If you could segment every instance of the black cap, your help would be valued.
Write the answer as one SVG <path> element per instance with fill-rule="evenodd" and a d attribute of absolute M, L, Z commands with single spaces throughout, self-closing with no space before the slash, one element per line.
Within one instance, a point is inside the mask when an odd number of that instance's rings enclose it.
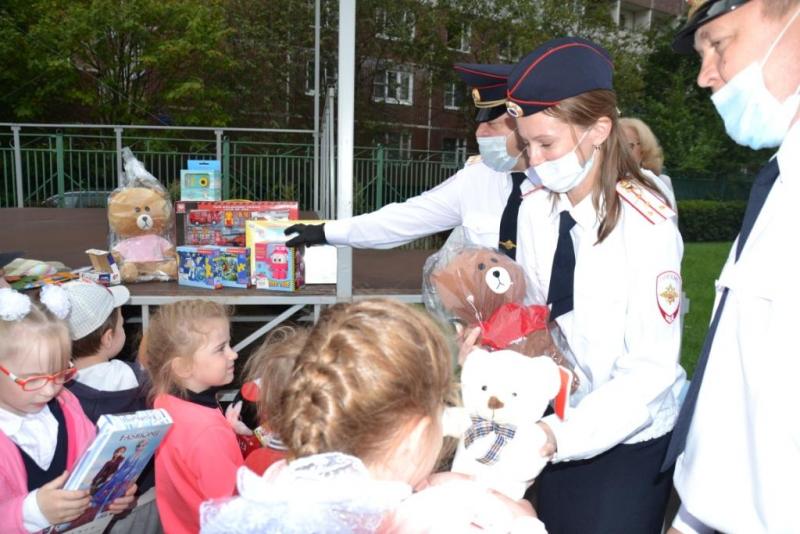
<path fill-rule="evenodd" d="M 575 37 L 565 37 L 547 41 L 525 57 L 515 66 L 508 79 L 507 103 L 508 111 L 512 116 L 521 117 L 533 114 L 558 104 L 562 100 L 593 90 L 607 89 L 613 91 L 613 64 L 609 53 L 597 44 L 587 40 Z"/>
<path fill-rule="evenodd" d="M 506 85 L 508 76 L 514 65 L 500 64 L 462 64 L 454 64 L 454 69 L 465 83 L 472 88 L 471 95 L 477 109 L 476 122 L 488 122 L 504 114 L 506 101 Z"/>
<path fill-rule="evenodd" d="M 722 15 L 733 11 L 750 0 L 696 0 L 691 2 L 687 23 L 677 34 L 672 43 L 672 47 L 675 52 L 686 55 L 694 53 L 694 37 L 695 33 L 699 27 Z"/>

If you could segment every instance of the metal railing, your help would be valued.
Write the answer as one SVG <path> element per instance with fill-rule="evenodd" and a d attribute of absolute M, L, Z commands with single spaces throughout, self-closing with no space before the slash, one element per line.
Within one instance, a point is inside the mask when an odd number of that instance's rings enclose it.
<path fill-rule="evenodd" d="M 290 130 L 242 130 L 249 135 L 230 138 L 220 130 L 213 130 L 214 137 L 202 137 L 202 129 L 163 131 L 140 136 L 132 127 L 104 127 L 115 135 L 92 131 L 70 131 L 70 125 L 54 125 L 50 128 L 14 125 L 9 133 L 0 133 L 0 207 L 32 207 L 37 206 L 92 207 L 104 205 L 107 194 L 118 186 L 121 168 L 119 154 L 122 146 L 128 146 L 149 171 L 160 180 L 175 198 L 179 198 L 179 176 L 188 159 L 221 159 L 224 198 L 237 198 L 257 200 L 298 200 L 303 209 L 317 209 L 323 217 L 333 215 L 335 193 L 335 176 L 322 170 L 322 180 L 315 180 L 313 143 L 264 140 L 277 134 L 306 135 L 311 131 Z M 401 150 L 380 146 L 356 147 L 354 157 L 354 214 L 366 213 L 392 202 L 400 202 L 436 186 L 463 167 L 466 155 L 463 149 L 456 152 Z M 335 169 L 335 146 L 331 141 L 330 146 L 323 146 L 323 169 Z M 439 241 L 435 238 L 415 243 L 416 247 L 435 246 Z"/>

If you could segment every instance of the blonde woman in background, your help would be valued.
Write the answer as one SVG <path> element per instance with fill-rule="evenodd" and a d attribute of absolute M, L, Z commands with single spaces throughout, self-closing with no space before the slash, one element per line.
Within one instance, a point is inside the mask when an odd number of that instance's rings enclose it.
<path fill-rule="evenodd" d="M 673 187 L 670 177 L 662 173 L 664 160 L 662 148 L 658 140 L 648 125 L 638 118 L 621 118 L 619 122 L 632 154 L 634 160 L 638 162 L 642 169 L 652 172 L 657 178 L 662 191 L 668 198 L 673 208 L 677 208 Z"/>

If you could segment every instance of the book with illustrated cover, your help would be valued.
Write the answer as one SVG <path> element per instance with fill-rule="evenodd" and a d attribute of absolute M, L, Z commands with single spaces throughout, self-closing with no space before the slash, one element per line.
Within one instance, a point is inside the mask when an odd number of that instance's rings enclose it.
<path fill-rule="evenodd" d="M 72 530 L 110 515 L 107 507 L 117 498 L 123 496 L 129 486 L 134 483 L 153 455 L 172 424 L 169 414 L 163 409 L 145 410 L 132 413 L 101 416 L 97 423 L 98 429 L 97 436 L 75 465 L 63 489 L 70 490 L 88 490 L 90 494 L 90 506 L 81 516 L 70 522 L 57 525 L 50 532 L 61 532 Z"/>

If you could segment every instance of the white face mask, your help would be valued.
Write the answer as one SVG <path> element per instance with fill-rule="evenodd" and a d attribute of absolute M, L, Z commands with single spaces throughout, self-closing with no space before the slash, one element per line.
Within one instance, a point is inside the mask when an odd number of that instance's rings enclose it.
<path fill-rule="evenodd" d="M 553 192 L 564 193 L 569 191 L 581 183 L 592 169 L 594 161 L 594 151 L 585 165 L 581 166 L 576 152 L 578 147 L 590 130 L 587 130 L 581 137 L 575 147 L 568 153 L 555 160 L 547 161 L 531 167 L 528 173 L 537 175 L 542 185 Z"/>
<path fill-rule="evenodd" d="M 710 98 L 724 122 L 727 134 L 738 144 L 755 149 L 776 147 L 781 144 L 800 105 L 800 87 L 784 101 L 780 102 L 765 86 L 763 69 L 773 50 L 785 32 L 800 13 L 799 9 L 773 42 L 761 62 L 754 62 L 738 73 L 725 85 Z"/>
<path fill-rule="evenodd" d="M 479 150 L 483 163 L 493 170 L 500 172 L 507 172 L 513 169 L 522 153 L 515 156 L 509 155 L 507 149 L 507 138 L 515 134 L 516 130 L 505 136 L 476 137 L 479 146 Z"/>

